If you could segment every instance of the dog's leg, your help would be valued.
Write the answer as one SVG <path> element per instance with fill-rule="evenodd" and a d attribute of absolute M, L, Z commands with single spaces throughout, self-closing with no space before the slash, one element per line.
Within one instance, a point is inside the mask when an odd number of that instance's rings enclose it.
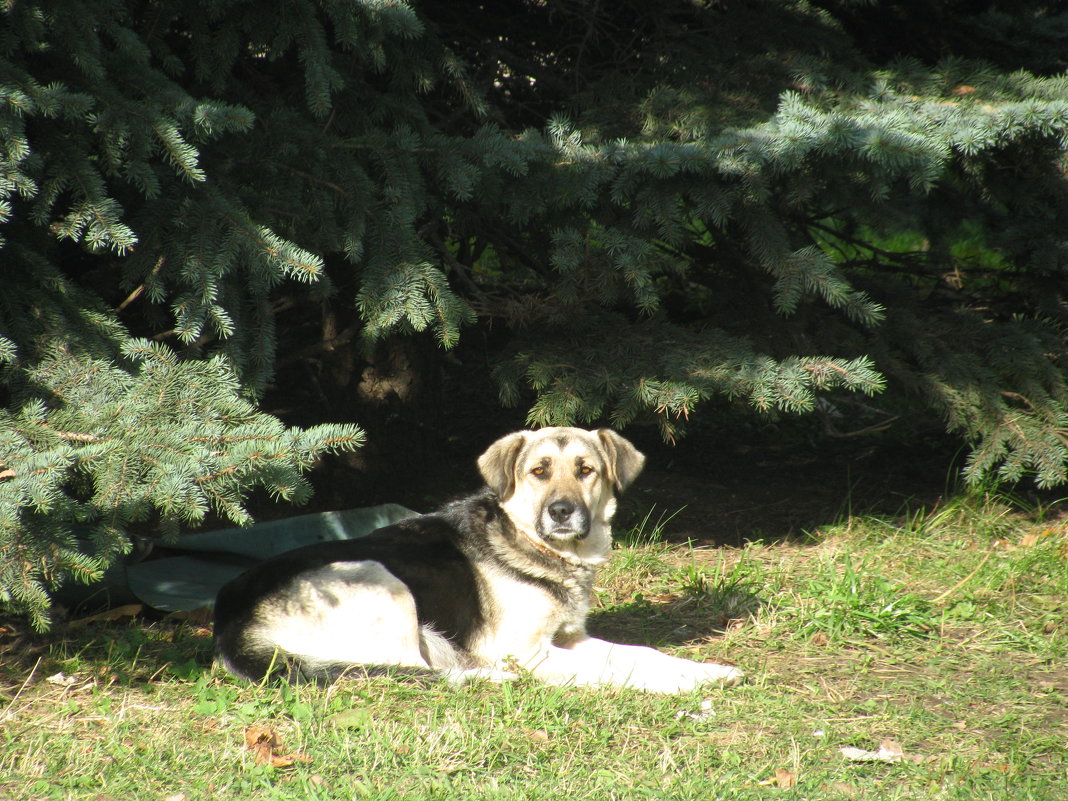
<path fill-rule="evenodd" d="M 471 681 L 482 680 L 497 682 L 509 681 L 519 677 L 515 672 L 491 667 L 469 667 L 470 663 L 445 636 L 427 626 L 422 626 L 420 634 L 420 651 L 426 662 L 450 684 L 454 686 L 461 686 Z"/>
<path fill-rule="evenodd" d="M 473 681 L 486 681 L 496 683 L 501 683 L 518 679 L 520 674 L 511 671 L 494 668 L 472 668 L 466 669 L 457 668 L 441 671 L 440 675 L 450 686 L 459 687 Z"/>
<path fill-rule="evenodd" d="M 703 686 L 723 687 L 736 685 L 743 680 L 743 673 L 736 667 L 711 663 L 699 663 L 670 656 L 648 647 L 616 644 L 593 638 L 585 638 L 567 647 L 551 646 L 539 661 L 528 666 L 534 676 L 544 681 L 555 684 L 592 685 L 609 685 L 665 693 L 684 693 Z"/>
<path fill-rule="evenodd" d="M 391 666 L 427 669 L 431 667 L 423 651 L 422 632 L 418 622 L 415 601 L 407 587 L 377 561 L 336 562 L 299 575 L 261 613 L 258 620 L 250 630 L 250 636 L 264 649 L 284 653 L 312 672 L 322 667 L 336 671 L 347 666 Z"/>

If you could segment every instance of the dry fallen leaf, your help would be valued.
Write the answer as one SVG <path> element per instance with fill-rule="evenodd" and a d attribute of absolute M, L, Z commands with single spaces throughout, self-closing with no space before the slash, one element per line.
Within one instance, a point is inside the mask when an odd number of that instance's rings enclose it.
<path fill-rule="evenodd" d="M 1022 548 L 1030 548 L 1035 546 L 1042 538 L 1043 534 L 1037 533 L 1028 533 L 1021 538 L 1019 545 Z"/>
<path fill-rule="evenodd" d="M 675 601 L 679 600 L 680 596 L 676 594 L 652 594 L 644 597 L 652 603 L 661 604 L 669 604 Z"/>
<path fill-rule="evenodd" d="M 791 772 L 783 769 L 776 769 L 774 776 L 760 782 L 759 786 L 771 786 L 783 789 L 793 788 L 797 782 L 797 774 Z"/>
<path fill-rule="evenodd" d="M 715 716 L 715 711 L 713 707 L 713 703 L 711 699 L 703 699 L 700 705 L 700 712 L 697 713 L 685 710 L 679 710 L 676 714 L 676 719 L 691 719 L 696 721 L 703 722 L 708 720 Z"/>
<path fill-rule="evenodd" d="M 62 672 L 59 672 L 50 676 L 45 679 L 47 683 L 63 687 L 71 687 L 79 682 L 79 680 Z"/>
<path fill-rule="evenodd" d="M 879 751 L 899 757 L 904 757 L 904 752 L 902 747 L 894 740 L 887 739 L 880 742 Z"/>
<path fill-rule="evenodd" d="M 846 759 L 851 762 L 898 762 L 900 758 L 877 751 L 866 750 L 860 748 L 847 746 L 839 748 L 841 752 Z"/>
<path fill-rule="evenodd" d="M 843 747 L 839 749 L 847 760 L 854 762 L 878 762 L 895 763 L 903 760 L 912 761 L 918 761 L 919 757 L 906 756 L 902 748 L 895 740 L 885 740 L 880 743 L 877 752 L 853 747 Z"/>
<path fill-rule="evenodd" d="M 129 604 L 109 609 L 103 612 L 75 620 L 70 621 L 67 625 L 71 627 L 79 627 L 93 623 L 106 622 L 112 622 L 130 617 L 134 617 L 141 613 L 143 609 L 143 605 L 139 604 Z"/>
<path fill-rule="evenodd" d="M 275 768 L 283 768 L 290 767 L 298 762 L 312 762 L 311 758 L 298 752 L 283 755 L 273 754 L 270 759 L 271 766 Z"/>
<path fill-rule="evenodd" d="M 776 782 L 776 786 L 785 789 L 791 788 L 795 786 L 797 782 L 797 775 L 798 774 L 781 769 L 777 769 L 775 774 Z"/>
<path fill-rule="evenodd" d="M 549 736 L 546 730 L 542 729 L 538 729 L 534 730 L 524 730 L 532 740 L 540 742 L 548 742 Z"/>
<path fill-rule="evenodd" d="M 213 620 L 213 606 L 203 606 L 190 610 L 182 610 L 173 612 L 167 615 L 167 619 L 183 621 L 196 625 L 205 625 L 210 624 Z"/>
<path fill-rule="evenodd" d="M 251 726 L 246 729 L 244 734 L 247 747 L 251 748 L 264 747 L 274 747 L 281 744 L 276 734 L 272 729 L 262 726 Z"/>
<path fill-rule="evenodd" d="M 850 798 L 858 797 L 860 794 L 860 790 L 854 786 L 841 782 L 830 782 L 824 785 L 824 789 L 844 796 Z"/>
<path fill-rule="evenodd" d="M 248 748 L 254 751 L 257 765 L 270 765 L 275 768 L 282 768 L 289 767 L 298 762 L 310 762 L 311 758 L 297 752 L 286 754 L 277 753 L 282 749 L 282 742 L 274 730 L 264 726 L 252 726 L 245 730 L 245 741 Z"/>

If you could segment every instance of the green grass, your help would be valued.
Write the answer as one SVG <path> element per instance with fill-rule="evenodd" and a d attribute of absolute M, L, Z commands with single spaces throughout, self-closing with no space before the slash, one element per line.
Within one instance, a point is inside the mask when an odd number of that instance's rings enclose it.
<path fill-rule="evenodd" d="M 0 799 L 592 799 L 880 799 L 1052 801 L 1068 796 L 1068 526 L 1048 510 L 1021 511 L 994 499 L 978 498 L 894 520 L 855 518 L 812 534 L 806 543 L 756 544 L 738 550 L 666 545 L 650 526 L 630 534 L 600 578 L 591 628 L 599 635 L 657 646 L 689 658 L 731 660 L 748 671 L 747 685 L 678 697 L 543 687 L 527 680 L 501 685 L 403 684 L 381 677 L 346 681 L 329 688 L 256 686 L 236 682 L 210 665 L 210 631 L 178 621 L 96 623 L 37 638 L 13 623 L 0 641 Z M 260 766 L 244 738 L 252 727 L 274 731 L 287 767 Z M 874 751 L 885 740 L 899 744 L 906 757 L 897 763 L 850 762 L 839 750 L 846 745 Z"/>

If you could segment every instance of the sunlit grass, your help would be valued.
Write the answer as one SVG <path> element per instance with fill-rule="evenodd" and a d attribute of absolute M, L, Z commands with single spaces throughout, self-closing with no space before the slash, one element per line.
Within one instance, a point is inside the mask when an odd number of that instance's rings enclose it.
<path fill-rule="evenodd" d="M 625 539 L 599 581 L 591 630 L 622 640 L 652 644 L 688 658 L 731 660 L 748 672 L 747 685 L 677 697 L 545 687 L 528 680 L 452 688 L 442 683 L 402 683 L 383 677 L 347 680 L 329 688 L 248 685 L 234 680 L 210 665 L 210 631 L 190 623 L 132 621 L 63 629 L 41 640 L 12 625 L 0 648 L 0 799 L 27 799 L 610 799 L 1025 799 L 1040 801 L 1068 797 L 1068 529 L 1053 510 L 1025 509 L 985 496 L 891 519 L 853 518 L 812 533 L 804 542 L 725 549 L 670 545 L 650 525 Z M 897 762 L 852 762 L 840 750 L 847 746 L 873 751 L 890 741 L 905 755 Z M 266 729 L 277 737 L 274 767 L 245 742 L 249 732 Z"/>

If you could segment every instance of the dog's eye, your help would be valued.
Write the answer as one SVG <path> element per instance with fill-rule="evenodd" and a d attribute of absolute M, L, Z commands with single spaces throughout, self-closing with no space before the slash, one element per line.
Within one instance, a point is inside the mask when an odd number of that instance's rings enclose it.
<path fill-rule="evenodd" d="M 546 471 L 545 467 L 541 466 L 536 466 L 538 467 L 533 468 L 531 472 L 534 476 L 541 477 L 545 475 Z"/>
<path fill-rule="evenodd" d="M 579 476 L 587 476 L 593 473 L 594 469 L 588 465 L 582 465 L 579 470 Z"/>

